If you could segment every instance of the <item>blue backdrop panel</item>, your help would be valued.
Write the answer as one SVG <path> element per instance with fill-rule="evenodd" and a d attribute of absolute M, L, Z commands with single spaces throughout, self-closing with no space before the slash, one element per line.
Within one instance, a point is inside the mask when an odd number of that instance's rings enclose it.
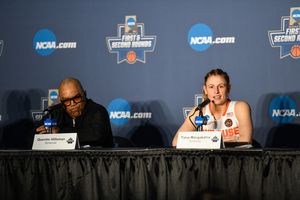
<path fill-rule="evenodd" d="M 60 82 L 67 77 L 77 77 L 87 92 L 88 97 L 108 108 L 115 99 L 122 99 L 129 104 L 130 116 L 126 116 L 126 112 L 116 105 L 109 113 L 112 121 L 113 134 L 131 139 L 138 146 L 163 145 L 169 147 L 176 132 L 184 120 L 183 108 L 195 106 L 195 94 L 201 94 L 204 77 L 211 69 L 220 68 L 228 72 L 231 79 L 232 89 L 230 95 L 231 100 L 242 100 L 248 102 L 251 107 L 254 130 L 254 137 L 263 147 L 300 146 L 294 142 L 298 138 L 300 120 L 298 116 L 300 73 L 298 49 L 300 50 L 300 25 L 297 26 L 300 7 L 298 0 L 276 1 L 272 0 L 266 1 L 193 1 L 134 1 L 130 0 L 122 1 L 45 1 L 0 1 L 0 139 L 6 147 L 24 148 L 26 134 L 33 126 L 29 111 L 42 109 L 42 97 L 48 97 L 48 89 L 57 89 Z M 141 48 L 115 49 L 118 53 L 110 51 L 107 41 L 111 37 L 122 41 L 121 35 L 140 35 L 144 42 L 149 37 L 153 37 L 151 49 Z M 221 43 L 207 43 L 207 48 L 201 51 L 195 50 L 189 41 L 189 32 L 196 24 L 203 24 L 211 30 L 211 35 L 205 32 L 204 37 Z M 296 37 L 296 41 L 282 41 L 278 39 L 272 43 L 270 32 L 277 36 L 281 34 Z M 126 23 L 126 16 L 133 16 L 138 31 Z M 129 51 L 133 51 L 140 60 L 133 61 L 126 57 Z M 205 41 L 199 40 L 193 44 L 202 48 Z M 221 42 L 223 38 L 235 38 L 229 42 Z M 51 50 L 52 41 L 59 47 Z M 276 99 L 281 96 L 289 97 Z M 127 121 L 120 124 L 120 120 Z M 292 25 L 287 23 L 296 22 Z"/>

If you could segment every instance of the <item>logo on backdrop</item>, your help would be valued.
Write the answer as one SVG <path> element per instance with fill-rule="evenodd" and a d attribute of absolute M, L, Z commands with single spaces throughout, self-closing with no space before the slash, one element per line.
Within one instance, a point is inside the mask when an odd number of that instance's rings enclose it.
<path fill-rule="evenodd" d="M 205 24 L 200 23 L 193 26 L 189 31 L 187 39 L 188 39 L 188 42 L 191 47 L 192 48 L 197 51 L 204 51 L 214 44 L 231 44 L 235 43 L 235 37 L 216 37 L 214 41 L 213 38 L 213 33 L 209 26 L 208 26 Z"/>
<path fill-rule="evenodd" d="M 193 106 L 195 106 L 199 105 L 202 101 L 202 94 L 195 94 L 195 98 L 194 103 L 195 105 Z M 183 107 L 183 115 L 184 119 L 188 116 L 189 112 L 194 108 L 192 107 Z M 210 117 L 208 115 L 204 116 L 208 118 L 207 119 L 208 121 Z"/>
<path fill-rule="evenodd" d="M 153 52 L 155 47 L 156 41 L 156 36 L 145 36 L 144 25 L 143 23 L 137 23 L 136 16 L 125 16 L 125 24 L 118 24 L 117 37 L 107 37 L 106 40 L 107 46 L 110 53 L 117 53 L 117 64 L 118 64 L 126 60 L 128 64 L 133 64 L 137 61 L 144 63 L 146 63 L 146 52 Z"/>
<path fill-rule="evenodd" d="M 296 114 L 296 105 L 295 103 L 290 97 L 286 96 L 278 96 L 272 101 L 269 107 L 269 112 L 272 119 L 278 123 L 283 124 L 291 122 L 294 118 L 299 116 L 299 114 Z"/>
<path fill-rule="evenodd" d="M 54 105 L 55 104 L 60 103 L 58 92 L 58 89 L 49 89 L 48 92 L 49 97 L 41 97 L 41 99 L 40 110 L 30 110 L 30 115 L 31 119 L 35 124 L 39 124 L 41 120 L 44 115 L 43 110 L 44 110 L 50 106 Z"/>
<path fill-rule="evenodd" d="M 281 19 L 281 30 L 276 30 L 268 31 L 269 40 L 272 47 L 280 47 L 280 59 L 281 59 L 287 56 L 291 56 L 292 58 L 296 59 L 300 58 L 300 7 L 292 7 L 294 8 L 290 8 L 290 16 L 282 16 Z"/>
<path fill-rule="evenodd" d="M 2 55 L 4 42 L 3 40 L 0 40 L 0 57 Z"/>
<path fill-rule="evenodd" d="M 58 93 L 58 89 L 49 89 L 48 92 L 48 106 L 50 106 L 60 103 L 60 101 Z"/>
<path fill-rule="evenodd" d="M 54 50 L 59 49 L 71 49 L 76 48 L 77 43 L 75 42 L 59 42 L 57 46 L 57 40 L 55 35 L 51 30 L 45 29 L 41 29 L 43 30 L 38 31 L 35 36 L 33 42 L 34 47 L 37 52 L 41 55 L 46 56 L 51 54 Z"/>
<path fill-rule="evenodd" d="M 127 101 L 123 99 L 115 99 L 109 104 L 108 109 L 107 108 L 110 117 L 110 121 L 116 125 L 122 125 L 124 124 L 131 119 L 148 119 L 152 117 L 152 113 L 150 112 L 134 112 L 132 115 L 131 107 Z"/>
<path fill-rule="evenodd" d="M 41 99 L 40 110 L 30 110 L 30 115 L 31 119 L 35 124 L 39 124 L 42 119 L 43 115 L 43 110 L 45 110 L 48 106 L 48 97 L 41 97 Z"/>

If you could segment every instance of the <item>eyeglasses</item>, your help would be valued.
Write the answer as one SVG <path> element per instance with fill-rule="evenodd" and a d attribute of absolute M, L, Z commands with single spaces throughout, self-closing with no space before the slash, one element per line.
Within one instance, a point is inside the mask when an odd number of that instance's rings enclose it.
<path fill-rule="evenodd" d="M 78 94 L 75 96 L 74 97 L 62 100 L 60 101 L 64 104 L 62 105 L 68 106 L 72 105 L 71 104 L 72 99 L 75 104 L 79 103 L 83 101 L 83 97 L 84 93 L 83 91 L 81 95 L 79 94 Z"/>

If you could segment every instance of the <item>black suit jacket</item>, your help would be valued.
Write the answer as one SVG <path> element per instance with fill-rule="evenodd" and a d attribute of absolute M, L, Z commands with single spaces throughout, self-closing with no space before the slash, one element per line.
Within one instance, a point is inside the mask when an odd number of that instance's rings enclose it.
<path fill-rule="evenodd" d="M 100 146 L 105 147 L 113 147 L 114 145 L 113 139 L 109 117 L 107 110 L 101 105 L 94 102 L 90 99 L 87 99 L 85 108 L 81 116 L 80 116 L 75 119 L 72 118 L 62 107 L 53 111 L 51 114 L 51 118 L 57 120 L 57 126 L 60 128 L 59 133 L 77 133 L 79 139 L 80 145 Z M 28 143 L 28 147 L 31 148 L 32 146 L 34 135 L 39 133 L 35 129 L 29 133 L 27 137 Z M 37 127 L 38 127 L 44 124 L 44 120 L 48 118 L 48 115 L 45 115 Z"/>

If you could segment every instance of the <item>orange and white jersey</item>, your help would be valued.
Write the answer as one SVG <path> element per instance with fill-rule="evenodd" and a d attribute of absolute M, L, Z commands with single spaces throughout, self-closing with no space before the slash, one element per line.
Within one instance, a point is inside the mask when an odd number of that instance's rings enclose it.
<path fill-rule="evenodd" d="M 224 112 L 219 120 L 215 120 L 211 109 L 211 104 L 208 104 L 205 111 L 204 116 L 206 116 L 208 119 L 207 125 L 203 125 L 203 131 L 222 131 L 223 136 L 239 136 L 239 128 L 238 130 L 239 125 L 238 121 L 235 115 L 234 108 L 236 101 L 233 101 L 229 100 L 225 112 Z"/>

